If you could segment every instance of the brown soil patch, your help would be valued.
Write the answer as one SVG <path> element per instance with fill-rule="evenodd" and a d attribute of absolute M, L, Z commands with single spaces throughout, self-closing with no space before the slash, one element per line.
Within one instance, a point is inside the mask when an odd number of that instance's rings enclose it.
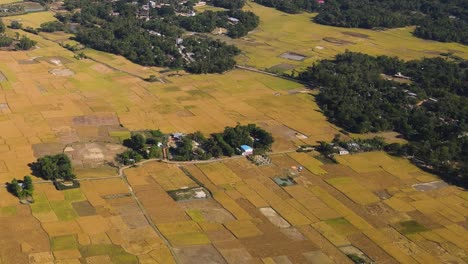
<path fill-rule="evenodd" d="M 96 143 L 75 143 L 67 146 L 64 151 L 71 159 L 73 163 L 81 164 L 85 167 L 95 167 L 99 165 L 103 165 L 110 162 L 114 162 L 115 156 L 119 153 L 123 152 L 126 148 L 119 144 L 103 143 Z"/>
<path fill-rule="evenodd" d="M 398 263 L 395 259 L 386 253 L 380 246 L 376 244 L 366 236 L 362 233 L 358 233 L 350 236 L 348 236 L 349 241 L 354 245 L 363 251 L 363 252 L 377 263 L 385 263 L 394 264 Z"/>
<path fill-rule="evenodd" d="M 284 53 L 283 53 L 278 57 L 282 58 L 297 61 L 302 61 L 306 59 L 308 57 L 306 56 L 298 53 L 292 52 L 286 52 Z"/>
<path fill-rule="evenodd" d="M 180 263 L 185 263 L 189 264 L 194 263 L 201 263 L 212 264 L 217 263 L 221 264 L 226 262 L 217 250 L 211 245 L 199 245 L 193 246 L 177 248 L 174 248 L 175 252 L 177 255 Z M 238 262 L 241 263 L 243 262 Z"/>
<path fill-rule="evenodd" d="M 117 115 L 116 115 L 112 113 L 101 113 L 103 114 L 99 114 L 80 116 L 74 117 L 72 121 L 74 125 L 79 126 L 93 126 L 114 125 L 119 125 L 119 121 Z"/>
<path fill-rule="evenodd" d="M 96 215 L 96 209 L 88 202 L 90 201 L 79 201 L 81 202 L 76 202 L 72 203 L 72 206 L 79 216 L 87 216 Z"/>
<path fill-rule="evenodd" d="M 136 228 L 143 227 L 148 225 L 148 223 L 146 219 L 141 211 L 135 202 L 132 199 L 132 202 L 127 203 L 123 205 L 116 207 L 116 209 L 119 213 L 122 219 L 128 227 L 133 229 Z"/>
<path fill-rule="evenodd" d="M 178 203 L 182 208 L 186 210 L 199 210 L 206 221 L 218 223 L 223 223 L 234 220 L 234 218 L 231 213 L 222 207 L 219 203 L 214 200 L 210 199 L 204 200 L 194 200 L 186 202 Z"/>
<path fill-rule="evenodd" d="M 65 58 L 61 56 L 45 56 L 43 57 L 39 57 L 35 59 L 38 61 L 44 61 L 49 63 L 50 64 L 55 65 L 68 64 L 73 62 L 69 59 Z"/>
<path fill-rule="evenodd" d="M 99 215 L 94 215 L 96 216 L 91 216 L 81 217 L 77 219 L 77 221 L 81 228 L 86 234 L 93 235 L 102 233 L 106 232 L 109 228 L 109 225 L 107 220 L 101 216 Z"/>
<path fill-rule="evenodd" d="M 37 158 L 42 157 L 46 155 L 54 155 L 63 151 L 64 145 L 60 143 L 41 143 L 39 144 L 34 144 L 32 147 L 34 155 Z"/>
<path fill-rule="evenodd" d="M 344 40 L 336 38 L 330 37 L 326 37 L 322 39 L 325 41 L 333 44 L 340 45 L 347 45 L 356 44 L 353 42 Z"/>

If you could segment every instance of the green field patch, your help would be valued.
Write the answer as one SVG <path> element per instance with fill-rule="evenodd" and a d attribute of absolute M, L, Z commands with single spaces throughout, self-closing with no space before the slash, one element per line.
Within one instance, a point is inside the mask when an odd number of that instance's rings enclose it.
<path fill-rule="evenodd" d="M 131 135 L 130 131 L 109 131 L 109 136 L 117 138 L 121 141 L 119 142 L 124 142 L 122 141 L 131 137 Z"/>
<path fill-rule="evenodd" d="M 189 232 L 191 233 L 187 233 L 173 234 L 167 235 L 168 240 L 175 246 L 181 246 L 198 245 L 209 244 L 211 243 L 209 239 L 206 235 L 205 233 L 199 232 Z"/>
<path fill-rule="evenodd" d="M 83 258 L 102 255 L 109 255 L 111 259 L 112 263 L 121 264 L 137 264 L 138 262 L 137 257 L 130 254 L 125 251 L 122 247 L 111 244 L 105 245 L 92 245 L 82 246 L 78 248 Z"/>
<path fill-rule="evenodd" d="M 8 207 L 4 207 L 0 208 L 0 216 L 3 217 L 7 217 L 16 216 L 17 212 L 17 210 L 16 206 L 6 206 Z"/>
<path fill-rule="evenodd" d="M 358 232 L 358 231 L 349 221 L 344 218 L 340 217 L 341 218 L 336 218 L 325 220 L 325 222 L 341 235 L 347 236 Z"/>
<path fill-rule="evenodd" d="M 63 191 L 64 193 L 65 200 L 70 201 L 76 201 L 85 200 L 85 198 L 83 194 L 80 189 L 68 189 L 70 190 L 65 190 Z"/>
<path fill-rule="evenodd" d="M 65 250 L 70 249 L 74 249 L 78 247 L 78 243 L 75 236 L 73 235 L 67 235 L 63 236 L 53 237 L 51 239 L 51 245 L 52 251 Z"/>
<path fill-rule="evenodd" d="M 44 213 L 48 212 L 52 210 L 48 200 L 47 199 L 46 195 L 43 193 L 35 193 L 33 196 L 35 202 L 31 204 L 30 205 L 33 215 L 35 213 Z"/>
<path fill-rule="evenodd" d="M 399 223 L 400 227 L 400 232 L 403 234 L 410 234 L 417 233 L 421 232 L 428 231 L 428 229 L 416 221 L 412 220 L 408 221 L 404 221 Z"/>
<path fill-rule="evenodd" d="M 50 203 L 51 206 L 57 217 L 60 221 L 64 221 L 76 219 L 78 216 L 76 212 L 74 210 L 72 206 L 69 201 L 65 200 L 66 201 L 54 201 Z"/>
<path fill-rule="evenodd" d="M 204 218 L 200 210 L 187 210 L 186 213 L 191 217 L 193 221 L 198 222 L 203 222 L 204 220 Z"/>

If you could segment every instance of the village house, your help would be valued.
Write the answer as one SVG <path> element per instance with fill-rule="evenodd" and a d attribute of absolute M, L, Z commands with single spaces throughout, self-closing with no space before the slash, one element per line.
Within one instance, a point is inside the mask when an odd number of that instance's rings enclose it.
<path fill-rule="evenodd" d="M 397 78 L 410 80 L 410 77 L 404 75 L 400 72 L 398 72 L 393 76 Z"/>
<path fill-rule="evenodd" d="M 232 17 L 228 17 L 228 21 L 233 24 L 235 25 L 236 24 L 240 22 L 240 20 L 236 18 Z"/>
<path fill-rule="evenodd" d="M 253 148 L 247 145 L 244 145 L 240 146 L 240 148 L 241 152 L 242 150 L 242 155 L 244 156 L 248 156 L 253 154 Z"/>

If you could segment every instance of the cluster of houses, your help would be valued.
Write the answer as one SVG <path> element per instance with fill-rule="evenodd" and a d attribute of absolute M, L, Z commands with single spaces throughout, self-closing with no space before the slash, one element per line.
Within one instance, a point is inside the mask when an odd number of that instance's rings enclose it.
<path fill-rule="evenodd" d="M 171 147 L 177 147 L 177 142 L 181 141 L 186 136 L 184 133 L 178 132 L 176 132 L 171 134 L 169 139 L 168 146 Z M 249 156 L 253 154 L 253 148 L 250 146 L 246 145 L 242 145 L 237 148 L 237 149 L 241 154 L 243 156 Z M 199 143 L 195 141 L 192 141 L 192 146 L 195 148 L 199 148 Z"/>

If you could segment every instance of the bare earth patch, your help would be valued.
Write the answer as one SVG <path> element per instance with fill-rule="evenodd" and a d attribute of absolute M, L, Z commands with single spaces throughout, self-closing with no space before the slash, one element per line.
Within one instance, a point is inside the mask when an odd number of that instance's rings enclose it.
<path fill-rule="evenodd" d="M 302 61 L 306 59 L 307 57 L 307 56 L 300 54 L 292 52 L 285 52 L 280 55 L 281 58 L 297 61 Z"/>
<path fill-rule="evenodd" d="M 56 76 L 66 77 L 69 76 L 73 76 L 75 74 L 72 70 L 68 69 L 51 69 L 53 70 L 48 71 L 52 74 Z"/>

